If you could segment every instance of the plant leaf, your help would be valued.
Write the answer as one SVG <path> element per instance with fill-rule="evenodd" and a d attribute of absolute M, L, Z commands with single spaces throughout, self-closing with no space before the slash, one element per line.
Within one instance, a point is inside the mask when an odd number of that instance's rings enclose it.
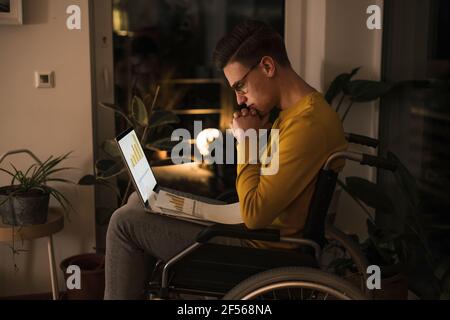
<path fill-rule="evenodd" d="M 12 176 L 13 178 L 15 175 L 15 174 L 5 169 L 0 168 L 0 171 L 4 172 Z"/>
<path fill-rule="evenodd" d="M 61 182 L 71 184 L 77 184 L 73 181 L 67 180 L 68 179 L 56 178 L 50 178 L 52 179 L 48 179 L 45 181 L 52 182 Z"/>
<path fill-rule="evenodd" d="M 54 188 L 46 186 L 46 189 L 50 192 L 51 196 L 53 196 L 63 208 L 66 213 L 66 216 L 70 222 L 69 212 L 69 209 L 72 209 L 72 211 L 76 212 L 75 210 L 68 199 L 59 191 Z"/>
<path fill-rule="evenodd" d="M 114 158 L 115 157 L 121 157 L 121 154 L 116 141 L 111 139 L 104 141 L 101 146 L 102 150 L 110 156 Z"/>
<path fill-rule="evenodd" d="M 86 175 L 82 177 L 78 182 L 79 185 L 94 185 L 96 182 L 96 177 L 92 175 Z"/>
<path fill-rule="evenodd" d="M 366 102 L 375 100 L 383 96 L 391 90 L 392 86 L 383 82 L 378 81 L 364 80 L 355 80 L 346 84 L 344 92 L 350 95 L 352 100 L 356 102 Z"/>
<path fill-rule="evenodd" d="M 42 164 L 36 172 L 34 172 L 32 177 L 30 178 L 34 181 L 37 181 L 38 184 L 45 183 L 45 182 L 49 175 L 53 174 L 53 173 L 65 170 L 74 169 L 76 168 L 69 167 L 54 169 L 58 164 L 68 158 L 68 156 L 73 152 L 68 152 L 68 153 L 62 156 L 54 158 L 51 156 Z"/>
<path fill-rule="evenodd" d="M 180 121 L 179 117 L 174 113 L 170 111 L 160 110 L 158 111 L 154 111 L 151 115 L 149 124 L 148 128 L 153 128 L 165 125 L 179 123 Z"/>
<path fill-rule="evenodd" d="M 133 123 L 129 117 L 127 116 L 125 112 L 121 110 L 121 108 L 116 105 L 104 102 L 101 102 L 100 101 L 99 106 L 112 110 L 123 117 L 128 123 L 129 125 L 133 126 Z"/>
<path fill-rule="evenodd" d="M 108 159 L 105 159 L 97 161 L 96 166 L 96 173 L 97 177 L 105 179 L 108 179 L 118 175 L 125 171 L 124 166 L 122 161 L 117 161 Z"/>
<path fill-rule="evenodd" d="M 350 74 L 348 73 L 344 73 L 339 75 L 334 79 L 330 85 L 330 86 L 325 95 L 325 98 L 327 102 L 331 105 L 335 97 L 341 93 L 354 75 L 359 71 L 360 67 L 352 70 Z"/>
<path fill-rule="evenodd" d="M 143 102 L 139 97 L 135 96 L 134 95 L 132 102 L 132 116 L 135 121 L 140 125 L 144 127 L 148 125 L 148 116 L 145 104 Z"/>
<path fill-rule="evenodd" d="M 121 171 L 123 169 L 123 165 L 122 161 L 117 161 L 109 159 L 103 159 L 98 161 L 95 165 L 95 169 L 96 171 L 97 177 L 104 178 L 114 175 Z"/>

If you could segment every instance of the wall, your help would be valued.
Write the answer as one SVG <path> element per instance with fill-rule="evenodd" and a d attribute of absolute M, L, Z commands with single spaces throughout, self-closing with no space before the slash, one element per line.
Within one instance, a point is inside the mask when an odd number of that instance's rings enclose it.
<path fill-rule="evenodd" d="M 73 157 L 65 164 L 79 168 L 64 177 L 75 180 L 93 171 L 93 147 L 90 40 L 89 11 L 88 0 L 24 0 L 24 26 L 0 26 L 0 133 L 0 153 L 17 148 L 31 148 L 41 159 L 73 150 Z M 286 34 L 289 54 L 297 71 L 316 88 L 323 91 L 338 73 L 345 72 L 356 66 L 364 66 L 357 78 L 379 79 L 381 66 L 381 31 L 370 31 L 365 26 L 367 7 L 372 4 L 382 4 L 382 0 L 286 0 L 287 11 Z M 45 238 L 23 244 L 30 252 L 21 254 L 17 260 L 20 271 L 14 272 L 10 249 L 0 244 L 0 296 L 7 296 L 51 291 Z M 94 223 L 94 190 L 89 187 L 63 187 L 63 191 L 73 203 L 77 212 L 66 225 L 65 229 L 54 237 L 57 265 L 65 257 L 82 252 L 91 251 L 95 244 Z M 378 108 L 376 104 L 356 105 L 345 124 L 345 130 L 376 137 L 378 125 Z M 336 223 L 343 230 L 365 235 L 365 217 L 345 195 L 341 202 Z M 65 27 L 66 7 L 71 4 L 79 4 L 82 10 L 82 31 L 68 31 Z M 56 74 L 56 89 L 34 89 L 34 70 L 54 70 Z M 374 171 L 349 164 L 345 170 L 344 175 L 358 175 L 373 179 Z M 9 159 L 22 166 L 32 163 L 24 156 L 15 156 Z M 0 175 L 0 184 L 9 183 L 6 175 Z M 62 273 L 58 270 L 60 285 L 62 289 Z"/>
<path fill-rule="evenodd" d="M 366 26 L 366 21 L 369 16 L 366 12 L 368 6 L 375 4 L 383 8 L 383 0 L 286 0 L 287 16 L 286 27 L 289 32 L 286 40 L 288 51 L 294 67 L 304 79 L 318 90 L 325 92 L 331 82 L 338 74 L 349 71 L 356 67 L 363 67 L 354 79 L 362 79 L 379 80 L 381 75 L 382 30 L 369 30 Z M 345 131 L 374 137 L 378 137 L 378 103 L 366 103 L 364 104 L 355 104 L 344 124 Z M 360 208 L 344 193 L 341 199 L 336 221 L 336 225 L 344 231 L 355 233 L 364 238 L 366 234 L 365 216 Z M 375 170 L 348 162 L 342 177 L 355 175 L 369 179 L 375 180 Z M 357 148 L 362 152 L 371 150 Z"/>
<path fill-rule="evenodd" d="M 59 155 L 72 150 L 73 154 L 65 165 L 78 168 L 64 174 L 64 178 L 76 181 L 82 176 L 93 172 L 93 166 L 91 82 L 91 68 L 88 0 L 25 0 L 23 4 L 24 16 L 24 26 L 0 26 L 0 138 L 0 154 L 12 149 L 29 148 L 41 159 L 45 159 L 52 155 Z M 51 292 L 46 239 L 39 239 L 23 244 L 30 252 L 20 254 L 17 259 L 18 272 L 14 271 L 11 251 L 4 245 L 0 243 L 0 296 L 8 296 L 46 292 Z M 71 214 L 71 222 L 66 222 L 64 230 L 54 236 L 55 252 L 60 288 L 63 289 L 62 273 L 59 269 L 59 262 L 66 257 L 83 252 L 92 252 L 95 245 L 94 222 L 94 190 L 90 187 L 64 186 L 59 184 L 60 188 L 74 205 L 76 212 Z M 34 74 L 35 70 L 55 70 L 56 87 L 52 89 L 34 89 Z M 69 31 L 66 27 L 66 8 L 74 3 L 81 7 L 82 30 Z M 7 158 L 22 167 L 32 163 L 25 154 Z M 0 174 L 0 185 L 8 184 L 9 180 L 4 174 Z M 51 206 L 58 205 L 52 200 Z"/>

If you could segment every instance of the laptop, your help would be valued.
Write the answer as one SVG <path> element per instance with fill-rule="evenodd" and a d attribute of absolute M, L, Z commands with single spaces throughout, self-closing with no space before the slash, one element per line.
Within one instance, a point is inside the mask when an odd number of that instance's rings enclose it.
<path fill-rule="evenodd" d="M 130 128 L 119 135 L 115 139 L 121 152 L 122 158 L 126 166 L 137 193 L 143 204 L 146 211 L 153 212 L 149 204 L 149 197 L 153 196 L 161 190 L 183 197 L 204 202 L 211 204 L 226 204 L 225 202 L 180 191 L 163 187 L 159 184 L 155 176 L 145 155 L 136 133 L 133 128 Z"/>

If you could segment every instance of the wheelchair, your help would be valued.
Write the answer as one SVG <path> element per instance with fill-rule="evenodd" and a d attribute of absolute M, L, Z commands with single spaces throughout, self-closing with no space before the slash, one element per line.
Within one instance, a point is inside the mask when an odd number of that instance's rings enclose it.
<path fill-rule="evenodd" d="M 179 298 L 186 295 L 214 299 L 239 300 L 270 300 L 274 299 L 317 300 L 358 300 L 369 299 L 370 295 L 365 288 L 367 262 L 357 245 L 345 234 L 333 226 L 328 212 L 335 190 L 338 173 L 331 168 L 334 161 L 344 159 L 379 168 L 394 171 L 397 166 L 386 159 L 364 153 L 344 151 L 331 154 L 319 172 L 304 228 L 301 235 L 285 237 L 280 235 L 280 231 L 272 229 L 254 230 L 247 229 L 244 225 L 233 225 L 211 224 L 198 234 L 193 244 L 179 253 L 168 261 L 158 261 L 146 290 L 149 299 L 162 299 Z M 325 270 L 321 264 L 322 254 L 325 245 L 331 241 L 337 241 L 354 261 L 361 279 L 360 288 L 340 277 Z M 210 243 L 216 237 L 226 237 L 251 240 L 291 243 L 299 245 L 299 250 L 266 249 L 232 246 Z M 377 140 L 353 134 L 346 134 L 348 142 L 374 147 L 378 144 Z"/>

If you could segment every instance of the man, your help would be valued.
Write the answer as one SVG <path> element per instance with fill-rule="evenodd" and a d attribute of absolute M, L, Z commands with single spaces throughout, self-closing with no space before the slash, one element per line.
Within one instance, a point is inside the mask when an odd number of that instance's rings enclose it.
<path fill-rule="evenodd" d="M 229 84 L 235 91 L 238 104 L 247 104 L 246 108 L 234 114 L 232 126 L 238 140 L 238 157 L 246 160 L 243 164 L 239 164 L 236 184 L 241 208 L 241 214 L 246 226 L 251 229 L 274 228 L 280 229 L 282 235 L 291 235 L 302 230 L 315 184 L 317 174 L 330 154 L 347 148 L 341 124 L 337 115 L 327 104 L 322 96 L 297 75 L 291 67 L 282 38 L 263 22 L 249 21 L 240 24 L 219 42 L 214 53 L 214 61 L 223 70 Z M 194 242 L 195 237 L 204 227 L 199 225 L 162 216 L 146 213 L 138 201 L 137 195 L 133 194 L 126 205 L 113 214 L 107 231 L 105 299 L 135 299 L 143 297 L 143 290 L 156 259 L 169 259 Z M 241 130 L 270 128 L 268 121 L 270 112 L 275 107 L 282 109 L 272 128 L 279 130 L 279 171 L 273 175 L 260 175 L 261 164 L 250 164 L 247 137 L 238 134 Z M 283 245 L 223 238 L 215 241 L 224 244 L 242 246 L 275 247 Z"/>
<path fill-rule="evenodd" d="M 329 106 L 322 95 L 304 81 L 291 67 L 282 38 L 263 22 L 250 21 L 237 26 L 232 33 L 222 39 L 217 46 L 214 56 L 215 63 L 222 69 L 230 85 L 235 91 L 238 104 L 246 104 L 247 108 L 243 108 L 241 112 L 235 113 L 232 125 L 234 131 L 267 128 L 270 111 L 277 106 L 281 111 L 272 128 L 279 130 L 279 171 L 274 175 L 260 175 L 261 165 L 248 163 L 238 164 L 236 185 L 240 203 L 242 218 L 248 228 L 257 229 L 270 227 L 280 229 L 282 235 L 291 235 L 302 230 L 306 219 L 310 201 L 314 190 L 317 174 L 331 153 L 342 150 L 347 147 L 341 123 L 337 115 Z M 248 145 L 239 135 L 235 135 L 238 141 L 238 157 L 248 157 Z M 271 243 L 253 242 L 256 247 L 277 247 Z M 277 246 L 287 247 L 286 243 Z M 337 165 L 342 167 L 342 162 Z"/>

